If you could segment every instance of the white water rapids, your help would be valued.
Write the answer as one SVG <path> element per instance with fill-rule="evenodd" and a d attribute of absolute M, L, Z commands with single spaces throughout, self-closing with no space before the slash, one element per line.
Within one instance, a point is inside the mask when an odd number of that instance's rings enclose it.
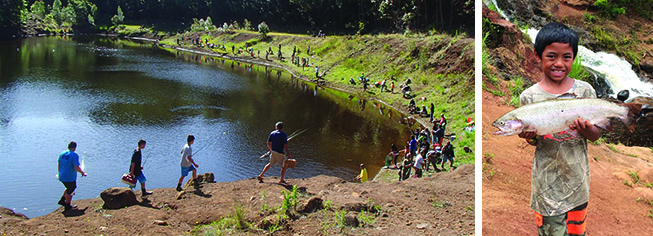
<path fill-rule="evenodd" d="M 653 84 L 642 81 L 636 73 L 632 69 L 632 65 L 624 59 L 616 55 L 605 52 L 594 52 L 579 44 L 577 56 L 581 58 L 581 64 L 604 79 L 612 91 L 608 96 L 615 97 L 618 92 L 624 90 L 629 90 L 630 94 L 629 99 L 639 96 L 653 97 Z M 493 4 L 499 13 L 507 20 L 512 22 L 511 17 L 506 15 L 497 5 L 495 0 L 483 0 L 488 5 Z M 529 35 L 533 43 L 539 30 L 535 29 L 528 29 L 526 33 Z"/>

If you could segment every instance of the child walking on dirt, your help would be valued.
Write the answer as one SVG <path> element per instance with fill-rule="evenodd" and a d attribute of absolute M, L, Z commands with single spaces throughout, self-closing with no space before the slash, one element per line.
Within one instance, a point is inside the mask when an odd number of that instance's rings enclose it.
<path fill-rule="evenodd" d="M 194 142 L 195 138 L 194 136 L 189 134 L 187 137 L 187 144 L 185 144 L 181 151 L 181 163 L 180 161 L 181 169 L 181 176 L 179 179 L 178 184 L 176 188 L 177 191 L 182 191 L 181 187 L 183 180 L 188 174 L 191 170 L 193 175 L 192 179 L 196 179 L 196 169 L 200 166 L 195 163 L 192 157 L 192 150 L 191 146 Z"/>
<path fill-rule="evenodd" d="M 524 131 L 518 136 L 525 139 L 528 144 L 536 146 L 533 162 L 531 180 L 532 180 L 531 207 L 534 211 L 539 235 L 585 235 L 586 216 L 589 197 L 590 176 L 587 144 L 587 140 L 594 141 L 600 137 L 600 130 L 588 121 L 578 118 L 569 125 L 570 130 L 578 131 L 572 133 L 567 130 L 554 134 L 550 134 L 543 136 L 537 136 L 535 131 Z M 522 106 L 528 104 L 557 98 L 562 94 L 575 94 L 577 98 L 596 98 L 596 93 L 590 84 L 568 77 L 578 50 L 578 37 L 571 29 L 561 23 L 549 23 L 538 33 L 535 43 L 535 52 L 539 58 L 544 76 L 541 81 L 525 90 L 520 96 L 520 102 Z"/>
<path fill-rule="evenodd" d="M 146 190 L 145 186 L 146 178 L 142 171 L 143 168 L 141 164 L 142 162 L 142 154 L 141 150 L 145 148 L 147 142 L 143 139 L 138 141 L 138 146 L 134 151 L 132 157 L 130 165 L 130 175 L 134 177 L 141 184 L 142 196 L 152 195 L 152 192 Z"/>

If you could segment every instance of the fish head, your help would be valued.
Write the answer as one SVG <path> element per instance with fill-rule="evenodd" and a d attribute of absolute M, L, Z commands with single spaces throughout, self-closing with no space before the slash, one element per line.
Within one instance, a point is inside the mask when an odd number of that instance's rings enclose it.
<path fill-rule="evenodd" d="M 516 118 L 512 117 L 502 117 L 494 121 L 492 125 L 497 128 L 500 129 L 492 134 L 504 136 L 513 135 L 521 133 L 524 127 L 522 121 Z"/>

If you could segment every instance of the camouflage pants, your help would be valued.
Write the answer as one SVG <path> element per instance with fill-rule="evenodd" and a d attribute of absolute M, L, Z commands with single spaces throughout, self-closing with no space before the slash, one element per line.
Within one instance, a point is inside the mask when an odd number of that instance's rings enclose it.
<path fill-rule="evenodd" d="M 587 203 L 585 203 L 564 214 L 553 216 L 543 216 L 535 211 L 538 228 L 538 235 L 541 236 L 586 236 L 586 223 Z"/>

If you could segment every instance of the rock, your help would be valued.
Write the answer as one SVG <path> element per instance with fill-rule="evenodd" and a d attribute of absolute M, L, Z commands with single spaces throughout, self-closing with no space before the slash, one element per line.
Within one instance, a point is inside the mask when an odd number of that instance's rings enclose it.
<path fill-rule="evenodd" d="M 323 201 L 321 198 L 317 197 L 312 197 L 305 203 L 298 208 L 297 212 L 304 213 L 311 213 L 321 209 L 323 209 Z"/>
<path fill-rule="evenodd" d="M 356 202 L 354 203 L 347 203 L 342 206 L 341 209 L 342 210 L 350 211 L 355 212 L 359 212 L 364 211 L 362 210 L 368 211 L 369 207 L 366 202 Z"/>
<path fill-rule="evenodd" d="M 214 183 L 215 181 L 215 177 L 213 173 L 209 172 L 208 172 L 204 174 L 204 181 L 207 183 Z"/>
<path fill-rule="evenodd" d="M 427 223 L 420 223 L 422 224 L 417 224 L 417 229 L 425 229 L 429 227 L 429 224 Z"/>
<path fill-rule="evenodd" d="M 540 28 L 549 21 L 541 15 L 545 15 L 547 11 L 544 2 L 539 0 L 497 0 L 496 3 L 498 8 L 503 11 L 507 14 L 511 21 L 515 22 L 515 18 L 519 22 L 527 23 L 530 26 L 536 28 Z"/>
<path fill-rule="evenodd" d="M 360 226 L 359 225 L 359 222 L 356 215 L 354 213 L 350 212 L 344 217 L 344 222 L 345 226 L 356 227 Z"/>
<path fill-rule="evenodd" d="M 595 2 L 595 0 L 563 0 L 561 1 L 565 3 L 568 5 L 575 7 L 593 7 Z"/>
<path fill-rule="evenodd" d="M 388 203 L 384 206 L 387 208 L 391 208 L 394 207 L 394 204 L 390 203 Z"/>
<path fill-rule="evenodd" d="M 104 202 L 103 208 L 108 209 L 117 209 L 138 204 L 136 196 L 132 190 L 128 188 L 113 187 L 103 191 L 100 196 Z"/>
<path fill-rule="evenodd" d="M 154 224 L 163 226 L 167 226 L 169 224 L 165 221 L 161 220 L 154 220 Z"/>
<path fill-rule="evenodd" d="M 468 146 L 464 146 L 463 149 L 466 153 L 471 153 L 472 151 Z"/>

